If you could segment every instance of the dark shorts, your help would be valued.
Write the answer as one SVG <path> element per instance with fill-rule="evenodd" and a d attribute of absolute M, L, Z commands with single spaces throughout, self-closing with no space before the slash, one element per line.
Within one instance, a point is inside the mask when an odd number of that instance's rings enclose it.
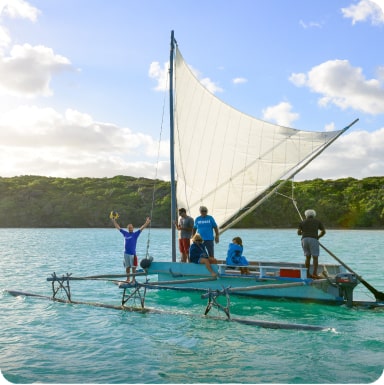
<path fill-rule="evenodd" d="M 203 244 L 206 248 L 208 252 L 208 256 L 213 257 L 214 257 L 214 241 L 212 240 L 204 240 Z"/>
<path fill-rule="evenodd" d="M 192 256 L 194 257 L 190 257 L 190 261 L 191 263 L 200 264 L 202 259 L 208 259 L 208 256 L 202 257 L 204 256 Z"/>

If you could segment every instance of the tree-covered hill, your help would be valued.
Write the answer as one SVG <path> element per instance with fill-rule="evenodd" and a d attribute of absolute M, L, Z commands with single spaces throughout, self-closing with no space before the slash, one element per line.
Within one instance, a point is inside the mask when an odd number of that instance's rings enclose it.
<path fill-rule="evenodd" d="M 114 210 L 120 213 L 119 222 L 124 226 L 131 222 L 137 227 L 144 223 L 146 216 L 152 215 L 152 227 L 170 227 L 170 182 L 124 176 L 118 176 L 111 178 L 78 178 L 74 179 L 36 176 L 22 176 L 9 178 L 0 178 L 0 227 L 110 227 L 109 212 Z M 324 180 L 320 179 L 286 184 L 279 192 L 240 222 L 236 227 L 247 227 L 288 228 L 296 227 L 300 219 L 291 198 L 295 199 L 301 212 L 308 208 L 314 208 L 327 228 L 384 228 L 384 177 L 370 177 L 360 180 L 349 178 L 334 180 Z"/>
<path fill-rule="evenodd" d="M 169 183 L 141 178 L 136 178 L 125 176 L 117 176 L 113 178 L 75 178 L 77 179 L 34 176 L 23 176 L 10 178 L 0 178 L 0 227 L 100 227 L 111 226 L 109 215 L 110 211 L 115 210 L 120 214 L 119 221 L 126 225 L 128 221 L 138 226 L 144 223 L 146 216 L 150 216 L 153 197 L 155 197 L 153 215 L 156 220 L 154 224 L 159 227 L 166 226 L 169 219 L 170 206 Z"/>

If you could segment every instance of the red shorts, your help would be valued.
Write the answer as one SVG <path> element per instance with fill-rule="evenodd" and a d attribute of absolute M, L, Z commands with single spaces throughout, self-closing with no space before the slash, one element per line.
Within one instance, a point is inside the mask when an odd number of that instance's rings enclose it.
<path fill-rule="evenodd" d="M 179 241 L 179 251 L 183 254 L 189 254 L 190 242 L 190 238 L 180 238 Z"/>

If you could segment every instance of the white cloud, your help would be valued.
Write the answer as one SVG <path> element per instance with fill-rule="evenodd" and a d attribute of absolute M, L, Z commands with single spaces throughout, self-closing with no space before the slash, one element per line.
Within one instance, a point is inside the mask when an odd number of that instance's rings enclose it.
<path fill-rule="evenodd" d="M 383 17 L 384 15 L 384 0 L 371 0 L 371 2 L 373 2 L 380 8 L 382 13 L 383 13 Z"/>
<path fill-rule="evenodd" d="M 118 174 L 169 180 L 169 141 L 160 142 L 160 151 L 157 142 L 148 135 L 132 132 L 130 129 L 103 122 L 95 122 L 91 116 L 74 110 L 67 110 L 63 115 L 51 108 L 42 109 L 35 107 L 24 106 L 0 115 L 0 175 L 4 177 L 19 175 L 41 175 L 61 177 L 112 177 Z M 317 178 L 332 179 L 347 177 L 362 178 L 375 175 L 384 175 L 384 158 L 382 150 L 384 146 L 384 127 L 373 132 L 362 130 L 345 133 L 317 159 L 301 172 L 296 179 L 300 180 Z M 284 125 L 284 114 L 287 122 L 293 118 L 290 103 L 281 103 L 267 111 Z M 327 129 L 334 129 L 332 123 Z M 160 156 L 159 163 L 157 157 L 158 151 Z"/>
<path fill-rule="evenodd" d="M 326 106 L 329 104 L 333 104 L 343 109 L 351 108 L 360 111 L 374 115 L 384 113 L 384 89 L 379 79 L 365 79 L 361 68 L 351 66 L 347 60 L 331 60 L 312 68 L 307 74 L 292 74 L 290 80 L 297 86 L 306 86 L 313 92 L 320 94 L 319 105 Z"/>
<path fill-rule="evenodd" d="M 13 19 L 17 18 L 28 19 L 31 21 L 35 22 L 40 12 L 38 9 L 32 6 L 27 2 L 23 0 L 0 0 L 0 15 L 5 15 Z"/>
<path fill-rule="evenodd" d="M 163 67 L 161 69 L 161 66 L 159 62 L 152 62 L 149 69 L 148 73 L 149 77 L 157 81 L 157 85 L 154 90 L 160 91 L 164 91 L 168 90 L 168 75 L 169 63 L 164 63 Z"/>
<path fill-rule="evenodd" d="M 289 79 L 292 83 L 298 87 L 305 86 L 307 78 L 306 74 L 302 73 L 292 73 Z"/>
<path fill-rule="evenodd" d="M 23 0 L 0 0 L 0 17 L 7 17 L 13 19 L 20 18 L 24 19 L 28 19 L 33 22 L 36 21 L 40 11 Z M 4 52 L 4 49 L 11 44 L 11 37 L 9 32 L 7 28 L 1 25 L 0 26 L 0 53 Z"/>
<path fill-rule="evenodd" d="M 238 78 L 235 78 L 232 80 L 233 84 L 242 84 L 247 82 L 248 80 L 246 78 L 240 77 L 236 77 Z"/>
<path fill-rule="evenodd" d="M 263 119 L 268 121 L 275 122 L 280 125 L 287 126 L 291 126 L 293 121 L 297 120 L 300 114 L 291 112 L 292 107 L 290 103 L 286 102 L 282 102 L 274 106 L 268 107 L 262 111 L 263 113 Z"/>
<path fill-rule="evenodd" d="M 352 19 L 352 24 L 356 24 L 358 22 L 362 22 L 370 20 L 373 25 L 378 25 L 384 23 L 384 0 L 361 0 L 357 5 L 353 4 L 346 8 L 342 8 L 341 10 L 344 17 Z"/>
<path fill-rule="evenodd" d="M 0 25 L 0 52 L 3 52 L 4 49 L 10 45 L 11 40 L 9 32 L 6 28 Z"/>
<path fill-rule="evenodd" d="M 110 123 L 95 122 L 90 115 L 73 110 L 67 110 L 64 115 L 50 108 L 40 108 L 33 106 L 23 106 L 0 115 L 0 175 L 9 176 L 30 174 L 41 175 L 71 177 L 87 176 L 96 177 L 113 176 L 119 174 L 125 174 L 137 176 L 155 177 L 157 154 L 164 159 L 169 156 L 169 146 L 167 142 L 157 143 L 148 135 L 133 132 L 127 128 L 122 128 Z M 164 178 L 164 161 L 158 171 L 158 178 Z"/>
<path fill-rule="evenodd" d="M 73 68 L 69 60 L 63 56 L 55 54 L 52 49 L 41 45 L 37 46 L 32 46 L 28 44 L 22 45 L 14 45 L 8 57 L 0 57 L 0 91 L 5 94 L 29 97 L 34 97 L 39 95 L 48 96 L 52 95 L 52 91 L 49 86 L 52 75 L 61 71 L 68 70 L 72 70 Z"/>
<path fill-rule="evenodd" d="M 298 180 L 320 178 L 327 179 L 336 179 L 350 177 L 360 179 L 371 176 L 380 176 L 384 175 L 384 158 L 382 150 L 384 147 L 384 127 L 372 132 L 361 130 L 344 134 L 316 159 L 298 175 Z"/>

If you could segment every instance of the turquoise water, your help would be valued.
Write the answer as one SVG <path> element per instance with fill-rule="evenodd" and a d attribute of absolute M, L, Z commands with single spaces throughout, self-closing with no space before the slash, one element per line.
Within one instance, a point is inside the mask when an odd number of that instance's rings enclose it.
<path fill-rule="evenodd" d="M 384 311 L 356 309 L 283 301 L 253 300 L 231 297 L 231 314 L 235 317 L 246 317 L 257 320 L 318 325 L 330 328 L 322 331 L 286 330 L 269 329 L 202 317 L 207 302 L 198 295 L 169 291 L 149 291 L 146 297 L 146 307 L 163 310 L 161 314 L 149 313 L 145 314 L 79 305 L 62 304 L 30 297 L 11 297 L 4 289 L 20 290 L 45 295 L 51 295 L 50 283 L 45 280 L 53 273 L 80 276 L 123 272 L 121 251 L 123 238 L 115 229 L 0 229 L 1 271 L 0 297 L 1 347 L 0 362 L 2 374 L 9 381 L 15 383 L 295 383 L 372 383 L 381 376 L 384 366 Z M 379 291 L 384 291 L 383 270 L 383 231 L 337 231 L 329 230 L 322 243 Z M 236 233 L 244 239 L 246 257 L 251 260 L 302 261 L 300 242 L 294 230 L 230 230 L 222 235 L 221 242 L 216 248 L 216 256 L 224 255 L 228 243 Z M 71 284 L 73 300 L 89 300 L 119 305 L 121 292 L 112 282 L 88 281 L 76 281 Z M 149 243 L 149 254 L 156 260 L 169 260 L 169 244 L 170 230 L 157 230 L 143 231 L 138 243 L 139 258 L 144 257 Z M 355 291 L 355 299 L 372 300 L 372 295 L 362 284 Z M 320 262 L 334 263 L 334 259 L 322 251 Z M 223 316 L 215 309 L 211 309 L 210 316 Z"/>

